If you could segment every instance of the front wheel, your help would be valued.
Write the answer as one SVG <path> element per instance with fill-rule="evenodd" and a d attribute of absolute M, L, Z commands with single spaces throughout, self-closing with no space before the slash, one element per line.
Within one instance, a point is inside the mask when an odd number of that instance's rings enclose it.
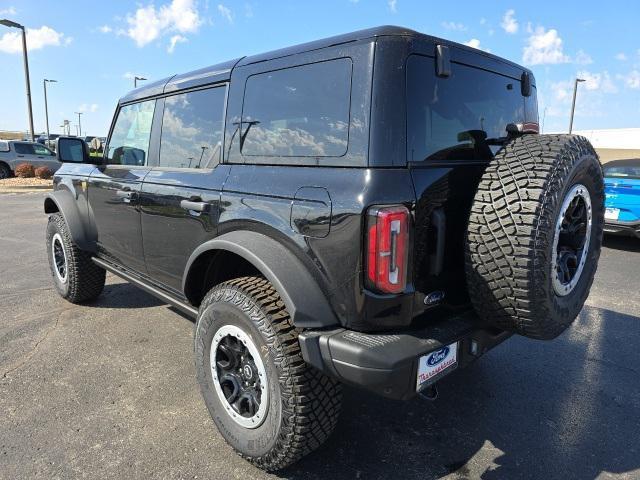
<path fill-rule="evenodd" d="M 74 243 L 65 220 L 60 213 L 50 215 L 46 233 L 46 243 L 49 263 L 55 288 L 62 297 L 73 303 L 78 303 L 94 299 L 101 293 L 104 287 L 106 275 L 105 270 L 97 266 L 91 259 L 91 254 L 80 249 Z"/>
<path fill-rule="evenodd" d="M 227 442 L 242 456 L 260 468 L 271 471 L 284 468 L 320 446 L 328 437 L 335 427 L 340 410 L 342 397 L 339 383 L 307 365 L 302 358 L 298 341 L 298 331 L 293 327 L 283 302 L 271 284 L 261 277 L 242 277 L 216 286 L 207 294 L 201 306 L 196 328 L 195 353 L 197 376 L 206 405 L 218 429 Z"/>

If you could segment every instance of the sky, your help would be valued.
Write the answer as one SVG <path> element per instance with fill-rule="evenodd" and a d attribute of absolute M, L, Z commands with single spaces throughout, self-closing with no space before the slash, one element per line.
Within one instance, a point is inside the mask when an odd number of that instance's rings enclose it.
<path fill-rule="evenodd" d="M 51 133 L 60 133 L 64 118 L 77 125 L 77 112 L 82 112 L 82 135 L 106 135 L 118 99 L 132 89 L 135 75 L 155 80 L 231 59 L 379 25 L 398 25 L 482 49 L 531 68 L 537 79 L 540 120 L 545 132 L 562 132 L 568 129 L 573 83 L 577 75 L 587 81 L 579 85 L 574 130 L 640 127 L 640 1 L 514 1 L 349 0 L 297 1 L 166 0 L 146 1 L 74 1 L 0 0 L 0 16 L 26 25 L 35 130 L 41 133 L 45 128 L 43 78 L 54 79 L 59 83 L 48 84 L 49 123 Z M 0 130 L 27 130 L 28 122 L 19 30 L 0 26 Z"/>

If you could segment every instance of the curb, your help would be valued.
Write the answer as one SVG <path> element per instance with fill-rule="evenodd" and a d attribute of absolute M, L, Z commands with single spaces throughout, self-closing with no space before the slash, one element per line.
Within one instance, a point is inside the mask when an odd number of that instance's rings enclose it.
<path fill-rule="evenodd" d="M 36 192 L 49 190 L 53 189 L 52 185 L 41 185 L 43 186 L 38 185 L 38 186 L 10 186 L 4 187 L 6 186 L 0 186 L 0 194 L 5 193 L 17 193 Z"/>

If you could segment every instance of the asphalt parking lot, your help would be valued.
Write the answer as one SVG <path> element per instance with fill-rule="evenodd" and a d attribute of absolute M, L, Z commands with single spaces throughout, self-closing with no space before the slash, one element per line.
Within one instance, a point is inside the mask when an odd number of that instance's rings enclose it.
<path fill-rule="evenodd" d="M 609 238 L 605 242 L 597 278 L 587 305 L 571 329 L 553 342 L 540 342 L 514 337 L 465 370 L 458 371 L 441 382 L 439 400 L 430 403 L 417 399 L 407 403 L 386 400 L 346 388 L 344 410 L 337 430 L 326 445 L 300 463 L 276 475 L 264 474 L 236 456 L 216 431 L 199 394 L 192 359 L 193 322 L 147 294 L 110 275 L 103 295 L 93 304 L 78 307 L 61 300 L 51 286 L 44 245 L 46 218 L 41 209 L 43 194 L 0 194 L 0 478 L 283 478 L 296 479 L 399 478 L 403 479 L 458 478 L 508 479 L 519 478 L 640 478 L 640 294 L 640 240 Z"/>

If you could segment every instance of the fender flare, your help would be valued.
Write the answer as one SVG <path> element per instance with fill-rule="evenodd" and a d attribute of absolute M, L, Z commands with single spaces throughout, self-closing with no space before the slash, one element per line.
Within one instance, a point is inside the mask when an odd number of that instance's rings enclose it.
<path fill-rule="evenodd" d="M 191 255 L 186 265 L 182 287 L 184 292 L 191 267 L 198 257 L 206 252 L 214 250 L 223 250 L 236 254 L 249 262 L 269 280 L 277 291 L 285 304 L 294 325 L 301 328 L 320 328 L 339 325 L 337 318 L 326 296 L 307 268 L 293 253 L 282 244 L 263 234 L 244 230 L 230 232 L 208 241 L 199 246 Z"/>
<path fill-rule="evenodd" d="M 89 237 L 75 198 L 72 192 L 60 189 L 47 194 L 44 203 L 44 213 L 49 214 L 58 211 L 61 213 L 69 230 L 73 240 L 80 250 L 95 252 L 96 248 L 95 242 Z"/>

